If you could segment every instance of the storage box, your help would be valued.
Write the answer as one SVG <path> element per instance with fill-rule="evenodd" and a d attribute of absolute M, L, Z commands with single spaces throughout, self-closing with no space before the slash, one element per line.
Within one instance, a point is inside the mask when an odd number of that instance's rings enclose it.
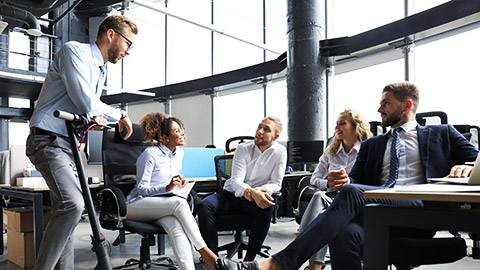
<path fill-rule="evenodd" d="M 34 236 L 33 232 L 19 232 L 13 229 L 7 229 L 7 244 L 8 260 L 13 263 L 23 268 L 33 268 L 35 263 L 34 248 Z"/>
<path fill-rule="evenodd" d="M 17 208 L 4 209 L 3 214 L 4 226 L 7 227 L 7 242 L 8 260 L 23 268 L 32 268 L 35 262 L 34 253 L 33 215 L 33 211 L 32 207 L 21 207 Z M 44 207 L 43 211 L 44 219 L 44 229 L 47 224 L 51 216 L 50 207 Z"/>
<path fill-rule="evenodd" d="M 46 181 L 45 181 L 43 177 L 39 176 L 41 177 L 18 177 L 16 181 L 16 185 L 18 186 L 33 187 L 47 187 Z"/>

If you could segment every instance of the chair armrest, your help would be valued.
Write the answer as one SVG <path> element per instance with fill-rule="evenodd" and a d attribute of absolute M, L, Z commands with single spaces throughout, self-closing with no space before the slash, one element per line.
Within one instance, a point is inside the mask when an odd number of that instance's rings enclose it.
<path fill-rule="evenodd" d="M 282 193 L 280 192 L 274 192 L 272 195 L 272 197 L 274 201 L 275 205 L 274 206 L 274 211 L 272 217 L 272 221 L 270 221 L 274 224 L 278 223 L 277 222 L 278 215 L 277 212 L 279 206 L 278 205 L 278 200 L 282 195 Z"/>
<path fill-rule="evenodd" d="M 113 219 L 117 221 L 117 228 L 123 228 L 123 222 L 126 218 L 126 201 L 125 196 L 122 191 L 122 190 L 115 186 L 111 186 L 102 189 L 97 196 L 101 199 L 102 204 L 100 214 L 100 221 L 107 219 Z"/>

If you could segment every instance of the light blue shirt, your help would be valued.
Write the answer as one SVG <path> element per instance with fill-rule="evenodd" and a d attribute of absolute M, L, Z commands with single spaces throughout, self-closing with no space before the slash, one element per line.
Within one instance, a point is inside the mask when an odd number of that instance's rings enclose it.
<path fill-rule="evenodd" d="M 96 44 L 86 44 L 73 41 L 66 43 L 55 56 L 55 58 L 50 67 L 40 93 L 34 112 L 30 121 L 30 127 L 36 127 L 66 136 L 68 136 L 64 121 L 53 116 L 53 111 L 58 110 L 79 114 L 88 114 L 89 116 L 102 115 L 109 121 L 116 122 L 121 118 L 121 114 L 120 110 L 109 106 L 100 101 L 100 98 L 104 83 L 104 77 L 99 82 L 100 74 L 100 67 L 105 65 L 99 49 Z M 97 83 L 99 86 L 97 91 Z"/>
<path fill-rule="evenodd" d="M 139 157 L 136 162 L 137 172 L 137 184 L 127 197 L 127 204 L 145 197 L 151 196 L 155 194 L 166 193 L 166 186 L 170 183 L 173 176 L 180 174 L 182 167 L 182 163 L 184 152 L 182 148 L 177 147 L 173 154 L 166 146 L 162 145 L 160 146 L 151 146 L 145 149 L 143 153 Z"/>
<path fill-rule="evenodd" d="M 402 128 L 399 133 L 400 145 L 399 156 L 398 163 L 399 161 L 398 169 L 399 167 L 398 177 L 395 186 L 417 184 L 422 184 L 426 182 L 425 175 L 423 171 L 423 167 L 421 161 L 418 141 L 417 126 L 418 124 L 415 120 L 405 123 L 399 127 Z M 380 176 L 383 184 L 387 183 L 390 169 L 390 162 L 391 158 L 390 153 L 392 136 L 389 136 L 384 155 L 382 166 L 382 171 Z"/>

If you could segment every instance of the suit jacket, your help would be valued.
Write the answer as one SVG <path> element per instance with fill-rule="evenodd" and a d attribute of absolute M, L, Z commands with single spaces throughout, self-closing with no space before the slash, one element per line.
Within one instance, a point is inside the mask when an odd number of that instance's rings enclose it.
<path fill-rule="evenodd" d="M 418 125 L 417 128 L 420 157 L 425 178 L 434 177 L 443 177 L 449 174 L 451 167 L 455 165 L 459 165 L 469 161 L 474 161 L 478 154 L 478 150 L 472 145 L 451 125 L 440 125 L 422 126 Z M 361 184 L 379 186 L 383 184 L 380 181 L 380 177 L 385 149 L 390 133 L 387 133 L 365 140 L 362 144 L 355 163 L 349 175 L 352 182 Z"/>

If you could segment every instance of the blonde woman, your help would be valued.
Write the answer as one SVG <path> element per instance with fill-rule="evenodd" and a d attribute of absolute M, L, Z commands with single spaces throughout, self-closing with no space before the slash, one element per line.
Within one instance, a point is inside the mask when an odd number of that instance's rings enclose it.
<path fill-rule="evenodd" d="M 371 137 L 372 135 L 369 124 L 360 113 L 352 109 L 345 109 L 339 116 L 337 120 L 334 139 L 323 155 L 320 157 L 319 162 L 309 182 L 319 189 L 313 196 L 302 218 L 299 230 L 301 232 L 318 216 L 327 209 L 327 207 L 331 204 L 337 193 L 346 183 L 341 183 L 329 187 L 327 178 L 329 172 L 334 171 L 349 173 L 354 164 L 362 141 Z M 309 270 L 323 269 L 325 263 L 325 257 L 328 246 L 326 246 L 310 257 Z"/>
<path fill-rule="evenodd" d="M 144 133 L 145 139 L 151 143 L 137 159 L 137 183 L 135 187 L 127 197 L 127 219 L 145 222 L 153 222 L 163 227 L 171 239 L 173 251 L 181 270 L 195 270 L 191 245 L 201 254 L 204 262 L 213 269 L 215 269 L 214 263 L 217 256 L 208 248 L 201 235 L 198 227 L 185 198 L 178 196 L 164 194 L 172 191 L 177 188 L 184 188 L 188 181 L 182 178 L 180 174 L 182 166 L 183 152 L 182 146 L 185 142 L 185 129 L 181 120 L 161 113 L 149 113 L 140 120 L 140 125 Z M 163 194 L 165 196 L 157 196 Z"/>

